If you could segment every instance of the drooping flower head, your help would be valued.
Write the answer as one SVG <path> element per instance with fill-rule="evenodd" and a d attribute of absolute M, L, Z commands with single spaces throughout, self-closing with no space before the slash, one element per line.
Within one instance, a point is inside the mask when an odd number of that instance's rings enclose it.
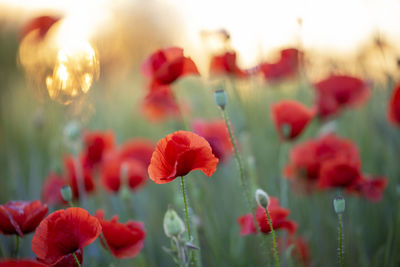
<path fill-rule="evenodd" d="M 275 197 L 269 197 L 269 203 L 267 208 L 271 218 L 272 225 L 275 230 L 284 229 L 292 235 L 297 229 L 297 223 L 291 220 L 286 219 L 290 213 L 290 211 L 284 208 L 279 205 L 279 200 Z M 256 233 L 258 228 L 254 224 L 253 219 L 253 215 L 250 213 L 239 217 L 237 220 L 240 226 L 240 235 L 246 235 Z M 264 208 L 257 206 L 255 213 L 256 219 L 258 226 L 262 233 L 269 234 L 271 231 Z"/>
<path fill-rule="evenodd" d="M 292 100 L 284 100 L 279 102 L 272 105 L 271 110 L 271 115 L 276 128 L 278 132 L 279 136 L 282 140 L 292 140 L 299 136 L 312 119 L 314 115 L 314 111 L 308 108 L 299 102 Z"/>
<path fill-rule="evenodd" d="M 189 58 L 184 56 L 183 49 L 178 47 L 168 47 L 170 48 L 162 49 L 158 50 L 154 53 L 147 59 L 146 59 L 142 65 L 141 70 L 144 76 L 150 78 L 153 82 L 164 85 L 168 85 L 172 83 L 179 78 L 191 74 L 195 75 L 199 74 L 198 70 L 193 60 Z"/>
<path fill-rule="evenodd" d="M 225 53 L 220 55 L 216 55 L 211 59 L 210 68 L 210 73 L 213 75 L 231 75 L 235 77 L 241 78 L 245 78 L 249 75 L 247 73 L 238 67 L 236 60 L 236 53 L 234 52 L 227 52 Z"/>
<path fill-rule="evenodd" d="M 101 232 L 102 228 L 98 219 L 92 216 L 85 210 L 81 208 L 74 207 L 63 210 L 58 210 L 52 213 L 43 220 L 37 228 L 32 240 L 32 250 L 40 261 L 50 265 L 54 265 L 62 261 L 71 262 L 70 260 L 73 259 L 73 252 L 82 259 L 81 252 L 82 248 L 94 242 Z"/>
<path fill-rule="evenodd" d="M 150 165 L 148 169 L 149 176 L 154 182 L 159 184 L 171 182 L 171 181 L 180 176 L 184 176 L 190 172 L 196 170 L 200 170 L 209 177 L 215 172 L 218 160 L 213 153 L 210 145 L 207 140 L 200 136 L 191 132 L 185 131 L 178 131 L 168 135 L 159 141 L 152 156 Z"/>
<path fill-rule="evenodd" d="M 272 82 L 295 76 L 298 71 L 302 54 L 301 52 L 294 48 L 287 48 L 280 51 L 281 58 L 278 61 L 270 63 L 271 62 L 265 62 L 259 65 L 259 69 L 262 74 L 267 81 L 272 81 Z"/>
<path fill-rule="evenodd" d="M 365 81 L 355 77 L 344 75 L 332 75 L 315 84 L 317 96 L 316 103 L 318 114 L 321 118 L 326 118 L 336 114 L 346 107 L 353 107 L 362 105 L 366 102 L 370 95 L 370 90 Z"/>
<path fill-rule="evenodd" d="M 48 208 L 46 204 L 42 204 L 38 199 L 34 201 L 10 201 L 4 205 L 0 205 L 0 233 L 7 235 L 19 235 L 20 237 L 24 237 L 24 234 L 28 234 L 33 232 L 46 215 L 48 211 Z"/>
<path fill-rule="evenodd" d="M 387 111 L 387 115 L 389 120 L 393 125 L 400 126 L 400 84 L 398 84 L 395 88 L 392 93 L 392 95 L 389 101 Z"/>
<path fill-rule="evenodd" d="M 105 242 L 107 242 L 107 245 L 103 243 L 104 241 L 102 240 L 102 244 L 105 248 L 109 248 L 112 254 L 117 258 L 132 258 L 138 255 L 143 247 L 146 234 L 143 223 L 134 221 L 128 221 L 125 223 L 118 222 L 118 216 L 112 217 L 110 221 L 104 220 L 104 211 L 98 210 L 95 215 L 99 220 L 102 226 L 102 232 L 104 236 Z"/>
<path fill-rule="evenodd" d="M 195 120 L 192 124 L 192 128 L 195 133 L 205 138 L 209 143 L 212 149 L 212 152 L 219 160 L 221 162 L 225 161 L 228 157 L 232 155 L 233 151 L 232 143 L 231 143 L 228 130 L 225 124 L 224 120 L 218 120 L 207 121 L 199 120 Z"/>

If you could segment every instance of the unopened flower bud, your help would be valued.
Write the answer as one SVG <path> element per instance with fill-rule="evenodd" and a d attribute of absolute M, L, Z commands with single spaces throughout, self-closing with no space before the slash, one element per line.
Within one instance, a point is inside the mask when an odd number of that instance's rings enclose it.
<path fill-rule="evenodd" d="M 226 93 L 225 90 L 221 89 L 220 90 L 216 90 L 214 93 L 214 97 L 217 105 L 223 110 L 224 110 L 226 105 L 227 99 Z"/>
<path fill-rule="evenodd" d="M 333 202 L 334 208 L 334 209 L 337 214 L 340 214 L 344 212 L 345 210 L 345 200 L 342 196 L 338 196 L 336 197 L 335 198 Z"/>
<path fill-rule="evenodd" d="M 182 234 L 185 230 L 185 226 L 184 223 L 177 213 L 172 209 L 168 208 L 167 212 L 165 214 L 163 224 L 165 234 L 169 237 L 177 237 Z"/>
<path fill-rule="evenodd" d="M 261 189 L 257 189 L 255 193 L 256 201 L 257 203 L 260 207 L 267 208 L 269 203 L 269 197 L 267 193 Z"/>
<path fill-rule="evenodd" d="M 61 189 L 60 189 L 62 197 L 65 201 L 69 203 L 70 202 L 72 201 L 72 191 L 70 186 L 68 185 L 63 186 Z"/>

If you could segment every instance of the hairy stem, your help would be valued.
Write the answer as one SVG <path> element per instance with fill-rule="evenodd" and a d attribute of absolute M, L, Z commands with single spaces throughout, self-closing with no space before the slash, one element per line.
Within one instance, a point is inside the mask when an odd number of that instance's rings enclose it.
<path fill-rule="evenodd" d="M 181 176 L 181 180 L 182 192 L 184 203 L 186 219 L 187 231 L 188 235 L 188 239 L 190 242 L 191 238 L 191 235 L 189 219 L 188 211 L 187 207 L 187 203 L 185 189 L 184 181 L 183 176 Z"/>
<path fill-rule="evenodd" d="M 342 214 L 338 214 L 338 225 L 339 223 L 338 230 L 338 250 L 339 266 L 342 267 L 344 266 L 343 263 L 344 258 L 343 253 L 344 255 L 343 240 L 343 225 Z"/>
<path fill-rule="evenodd" d="M 267 208 L 265 208 L 265 210 L 269 226 L 270 226 L 273 242 L 274 257 L 276 265 L 278 267 L 280 266 L 279 261 L 278 253 L 277 250 L 277 246 L 275 234 L 269 212 Z"/>
<path fill-rule="evenodd" d="M 230 122 L 226 112 L 224 109 L 222 109 L 223 117 L 225 121 L 226 126 L 228 130 L 230 138 L 233 148 L 235 157 L 239 170 L 240 177 L 242 189 L 245 195 L 247 201 L 248 207 L 251 211 L 252 206 L 251 203 L 250 193 L 246 185 L 244 170 L 243 166 L 237 147 L 234 134 L 231 125 L 230 127 Z"/>

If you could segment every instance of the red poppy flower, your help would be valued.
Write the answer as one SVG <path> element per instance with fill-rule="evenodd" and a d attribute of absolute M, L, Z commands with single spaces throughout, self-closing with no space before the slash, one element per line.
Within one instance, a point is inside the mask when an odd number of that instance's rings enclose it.
<path fill-rule="evenodd" d="M 357 184 L 356 184 L 352 187 L 348 188 L 348 192 L 353 193 L 355 193 L 364 197 L 370 201 L 375 202 L 377 202 L 381 200 L 383 195 L 383 192 L 387 186 L 388 183 L 386 178 L 382 178 L 380 177 L 376 178 L 372 177 L 373 178 L 364 176 L 363 178 L 359 180 Z"/>
<path fill-rule="evenodd" d="M 195 120 L 192 125 L 192 128 L 195 133 L 205 138 L 209 143 L 212 149 L 212 153 L 218 158 L 221 163 L 228 158 L 232 154 L 233 150 L 232 144 L 230 140 L 229 133 L 224 121 L 225 120 L 214 120 L 209 122 L 201 120 Z"/>
<path fill-rule="evenodd" d="M 115 216 L 109 221 L 104 220 L 104 211 L 98 210 L 95 215 L 99 220 L 102 226 L 104 238 L 107 243 L 107 247 L 104 243 L 103 244 L 104 240 L 102 240 L 102 245 L 106 248 L 108 247 L 113 255 L 117 258 L 132 258 L 138 255 L 143 247 L 146 234 L 143 223 L 134 221 L 127 221 L 126 223 L 122 223 L 118 222 L 118 216 Z"/>
<path fill-rule="evenodd" d="M 83 153 L 83 159 L 85 167 L 92 167 L 101 162 L 105 153 L 111 150 L 115 147 L 115 141 L 114 134 L 110 131 L 100 132 L 102 131 L 90 131 L 85 133 L 83 138 L 84 144 L 85 149 Z"/>
<path fill-rule="evenodd" d="M 361 165 L 360 159 L 356 145 L 349 140 L 344 139 L 332 134 L 327 134 L 317 139 L 313 139 L 294 146 L 290 152 L 289 159 L 289 163 L 285 169 L 286 173 L 285 177 L 303 179 L 309 182 L 315 182 L 319 177 L 320 171 L 322 164 L 328 161 L 340 158 L 352 165 L 357 166 Z"/>
<path fill-rule="evenodd" d="M 326 162 L 322 164 L 319 174 L 318 185 L 320 189 L 327 188 L 341 187 L 343 188 L 350 187 L 355 185 L 361 180 L 361 176 L 360 165 L 357 163 L 353 164 L 346 159 L 342 158 L 337 158 Z"/>
<path fill-rule="evenodd" d="M 39 224 L 46 215 L 48 211 L 48 208 L 46 204 L 42 204 L 39 200 L 28 202 L 30 201 L 10 201 L 4 205 L 0 205 L 0 233 L 7 235 L 15 234 L 21 237 L 34 231 Z"/>
<path fill-rule="evenodd" d="M 297 74 L 298 69 L 300 64 L 300 60 L 302 56 L 301 52 L 294 48 L 283 49 L 280 53 L 281 57 L 277 62 L 271 63 L 263 63 L 259 65 L 259 69 L 262 74 L 266 80 L 271 81 L 277 81 L 285 78 L 289 78 Z"/>
<path fill-rule="evenodd" d="M 142 73 L 153 81 L 159 84 L 167 85 L 172 83 L 180 77 L 192 74 L 199 74 L 199 73 L 195 64 L 190 58 L 184 56 L 182 48 L 174 47 L 163 49 L 158 50 L 149 57 L 143 64 L 141 68 Z"/>
<path fill-rule="evenodd" d="M 102 229 L 98 219 L 92 216 L 85 210 L 75 207 L 62 210 L 58 210 L 52 213 L 43 220 L 37 228 L 32 241 L 32 249 L 39 260 L 48 264 L 53 265 L 58 263 L 61 261 L 68 261 L 72 254 L 95 241 L 100 234 Z"/>
<path fill-rule="evenodd" d="M 95 185 L 93 179 L 92 172 L 92 168 L 83 165 L 83 157 L 81 157 L 79 161 L 75 160 L 73 156 L 68 156 L 64 158 L 64 166 L 66 174 L 66 179 L 67 183 L 71 186 L 72 191 L 75 198 L 79 198 L 80 192 L 79 194 L 78 177 L 77 173 L 81 172 L 83 179 L 83 185 L 85 192 L 89 193 L 95 191 Z M 79 172 L 76 171 L 79 170 Z"/>
<path fill-rule="evenodd" d="M 237 221 L 240 227 L 240 235 L 247 235 L 255 233 L 257 233 L 257 229 L 254 223 L 253 219 L 253 215 L 250 213 L 238 217 Z"/>
<path fill-rule="evenodd" d="M 343 108 L 362 105 L 370 97 L 370 91 L 366 83 L 361 79 L 354 77 L 342 75 L 332 75 L 327 78 L 315 84 L 315 87 L 317 91 L 317 105 L 318 113 L 323 119 L 336 114 Z"/>
<path fill-rule="evenodd" d="M 389 121 L 393 124 L 399 126 L 400 126 L 400 84 L 398 84 L 394 90 L 392 94 L 391 98 L 388 105 L 388 110 L 387 112 Z"/>
<path fill-rule="evenodd" d="M 293 248 L 291 254 L 292 257 L 296 259 L 300 264 L 301 262 L 301 266 L 306 267 L 311 266 L 310 257 L 310 250 L 307 242 L 303 238 L 295 236 L 296 235 L 289 235 L 286 241 L 286 248 L 283 248 L 283 244 L 282 239 L 278 238 L 278 246 L 283 252 L 287 249 L 292 246 Z"/>
<path fill-rule="evenodd" d="M 137 189 L 142 186 L 147 180 L 147 169 L 144 164 L 139 161 L 132 159 L 123 159 L 120 155 L 115 155 L 104 162 L 102 169 L 102 182 L 106 189 L 113 192 L 118 192 L 122 184 L 126 184 L 129 188 L 133 189 Z M 124 174 L 127 177 L 123 177 Z"/>
<path fill-rule="evenodd" d="M 177 131 L 167 136 L 159 141 L 153 154 L 151 160 L 148 170 L 149 176 L 155 183 L 161 184 L 170 182 L 179 176 L 183 176 L 194 170 L 200 170 L 209 177 L 215 172 L 219 160 L 215 157 L 209 144 L 203 137 L 188 131 Z"/>
<path fill-rule="evenodd" d="M 240 78 L 244 78 L 248 76 L 248 74 L 237 66 L 236 57 L 236 53 L 234 52 L 227 52 L 225 53 L 220 55 L 216 55 L 211 59 L 210 68 L 210 72 L 211 74 L 220 75 L 230 75 L 235 76 Z"/>
<path fill-rule="evenodd" d="M 177 117 L 181 114 L 178 106 L 173 95 L 172 88 L 168 85 L 154 85 L 158 89 L 151 89 L 144 98 L 141 106 L 143 114 L 150 120 L 157 122 L 162 120 L 169 116 L 173 117 Z"/>
<path fill-rule="evenodd" d="M 271 106 L 271 115 L 280 138 L 283 140 L 292 140 L 301 134 L 303 130 L 308 124 L 314 116 L 314 111 L 308 108 L 302 104 L 296 101 L 292 100 L 283 100 Z M 284 127 L 287 127 L 287 133 L 283 132 L 285 131 Z"/>
<path fill-rule="evenodd" d="M 152 154 L 154 150 L 155 146 L 153 142 L 145 138 L 135 138 L 128 140 L 122 144 L 119 150 L 119 155 L 124 159 L 132 159 L 140 161 L 146 168 L 149 166 L 151 159 Z"/>
<path fill-rule="evenodd" d="M 60 191 L 62 187 L 66 185 L 65 179 L 57 174 L 53 172 L 50 172 L 45 181 L 43 186 L 42 193 L 42 198 L 45 203 L 52 205 L 54 205 L 66 203 L 63 198 Z"/>
<path fill-rule="evenodd" d="M 272 225 L 275 230 L 283 229 L 287 230 L 292 235 L 297 229 L 297 223 L 291 220 L 288 220 L 287 217 L 290 213 L 289 210 L 279 206 L 279 200 L 274 197 L 270 197 L 269 204 L 267 208 L 270 214 Z M 254 223 L 252 218 L 252 214 L 247 214 L 238 218 L 238 222 L 241 227 L 240 235 L 246 235 L 255 232 L 255 228 Z M 255 214 L 258 225 L 262 232 L 266 234 L 270 233 L 271 231 L 264 208 L 257 206 Z"/>
<path fill-rule="evenodd" d="M 32 260 L 24 260 L 6 259 L 0 261 L 0 267 L 45 267 L 48 265 L 45 265 L 36 261 Z"/>
<path fill-rule="evenodd" d="M 39 16 L 27 22 L 20 32 L 21 40 L 30 33 L 34 31 L 38 31 L 36 37 L 36 41 L 41 41 L 45 36 L 51 27 L 60 19 L 59 17 L 49 16 Z"/>

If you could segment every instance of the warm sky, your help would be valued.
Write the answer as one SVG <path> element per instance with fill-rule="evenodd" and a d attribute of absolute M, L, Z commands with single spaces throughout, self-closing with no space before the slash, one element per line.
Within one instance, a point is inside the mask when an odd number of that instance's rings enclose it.
<path fill-rule="evenodd" d="M 253 63 L 259 54 L 283 45 L 292 45 L 301 40 L 306 48 L 331 49 L 338 51 L 351 51 L 375 33 L 385 34 L 393 40 L 400 40 L 400 0 L 248 0 L 244 1 L 226 0 L 141 0 L 155 7 L 168 6 L 169 10 L 176 10 L 182 17 L 187 35 L 186 41 L 195 46 L 200 45 L 199 30 L 211 30 L 225 27 L 232 35 L 232 46 L 241 53 L 243 63 L 248 64 Z M 134 0 L 25 0 L 0 0 L 0 16 L 8 20 L 13 20 L 13 14 L 21 14 L 17 19 L 29 16 L 32 12 L 44 8 L 57 9 L 67 13 L 85 13 L 91 22 L 107 17 L 107 13 L 111 6 L 114 10 L 140 7 L 139 0 L 133 5 Z M 301 29 L 297 21 L 299 17 L 303 20 Z M 167 11 L 164 16 L 169 17 Z"/>

